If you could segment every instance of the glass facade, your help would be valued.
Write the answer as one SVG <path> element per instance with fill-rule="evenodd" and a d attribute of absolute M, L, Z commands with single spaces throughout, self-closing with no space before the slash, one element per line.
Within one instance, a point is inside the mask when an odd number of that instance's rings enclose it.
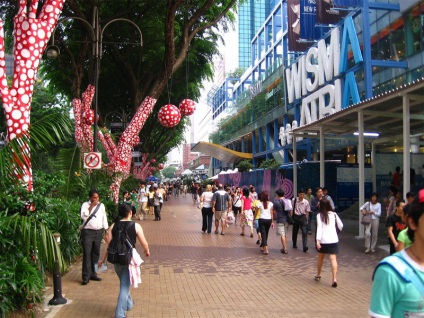
<path fill-rule="evenodd" d="M 278 130 L 294 122 L 300 123 L 301 99 L 288 104 L 285 83 L 285 69 L 297 62 L 298 54 L 289 54 L 287 47 L 287 2 L 279 1 L 262 22 L 255 34 L 249 41 L 249 49 L 240 45 L 240 51 L 249 52 L 250 61 L 247 65 L 247 71 L 233 87 L 233 101 L 228 117 L 220 123 L 219 128 L 210 138 L 214 142 L 239 150 L 243 139 L 245 151 L 251 151 L 257 161 L 270 157 L 273 153 L 281 151 L 288 152 L 292 147 L 291 143 L 281 146 L 278 140 Z M 369 8 L 364 13 L 361 6 L 350 14 L 359 42 L 360 50 L 364 57 L 364 63 L 355 64 L 350 43 L 348 47 L 348 55 L 347 72 L 353 71 L 361 101 L 391 90 L 424 77 L 424 0 L 408 1 L 408 7 L 400 6 L 398 11 L 392 6 L 399 4 L 399 1 L 385 0 L 378 10 Z M 317 151 L 317 139 L 305 139 L 298 142 L 299 147 L 303 147 L 306 159 L 311 160 L 311 155 Z M 326 144 L 326 149 L 338 149 L 347 145 L 335 142 Z M 328 45 L 331 39 L 328 33 L 325 41 Z M 369 28 L 365 30 L 364 21 L 368 21 Z M 239 24 L 248 20 L 240 18 Z M 247 145 L 246 140 L 250 140 L 251 144 Z M 288 154 L 283 160 L 289 160 Z M 246 4 L 254 5 L 247 0 Z"/>
<path fill-rule="evenodd" d="M 257 32 L 261 27 L 264 21 L 276 4 L 277 0 L 249 0 L 242 2 L 244 3 L 239 6 L 238 19 L 239 53 L 239 68 L 247 69 L 251 64 L 251 42 Z"/>

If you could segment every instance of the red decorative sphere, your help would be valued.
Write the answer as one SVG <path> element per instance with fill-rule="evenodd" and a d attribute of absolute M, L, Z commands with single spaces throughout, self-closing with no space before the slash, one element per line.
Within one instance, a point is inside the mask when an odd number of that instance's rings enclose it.
<path fill-rule="evenodd" d="M 161 107 L 158 113 L 158 117 L 159 121 L 164 127 L 171 128 L 176 126 L 180 122 L 181 116 L 180 110 L 174 105 L 170 104 L 164 105 L 166 106 Z"/>
<path fill-rule="evenodd" d="M 156 170 L 156 167 L 152 167 L 149 169 L 153 172 L 157 171 Z"/>
<path fill-rule="evenodd" d="M 155 160 L 154 158 L 150 160 L 150 162 L 151 164 L 155 164 L 156 162 L 156 158 Z"/>
<path fill-rule="evenodd" d="M 182 115 L 188 116 L 193 114 L 196 108 L 196 103 L 190 99 L 185 99 L 181 101 L 179 105 L 180 111 Z"/>
<path fill-rule="evenodd" d="M 159 163 L 158 165 L 158 169 L 161 170 L 164 168 L 164 164 L 163 163 Z"/>
<path fill-rule="evenodd" d="M 83 119 L 84 123 L 88 125 L 92 125 L 94 122 L 94 110 L 90 109 L 88 112 L 84 112 L 83 115 Z"/>

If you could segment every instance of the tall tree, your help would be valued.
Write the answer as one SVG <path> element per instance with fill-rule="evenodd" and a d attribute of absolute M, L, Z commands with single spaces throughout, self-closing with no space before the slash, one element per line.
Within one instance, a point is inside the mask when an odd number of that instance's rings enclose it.
<path fill-rule="evenodd" d="M 143 38 L 143 47 L 139 48 L 139 34 L 131 24 L 123 21 L 114 22 L 104 29 L 102 38 L 103 46 L 98 90 L 99 102 L 100 126 L 104 125 L 107 115 L 115 111 L 135 114 L 146 95 L 158 100 L 152 114 L 148 119 L 140 134 L 141 152 L 155 154 L 159 162 L 180 140 L 185 127 L 185 121 L 171 129 L 159 125 L 156 114 L 161 106 L 170 102 L 177 105 L 184 98 L 198 99 L 203 79 L 212 77 L 211 63 L 213 55 L 218 53 L 217 42 L 220 38 L 217 31 L 219 26 L 225 31 L 234 20 L 234 8 L 237 0 L 214 1 L 182 0 L 155 1 L 151 0 L 133 0 L 123 1 L 107 0 L 85 1 L 67 0 L 61 17 L 77 17 L 91 23 L 95 5 L 99 9 L 100 25 L 104 26 L 114 19 L 124 18 L 134 22 L 140 27 Z M 93 60 L 91 56 L 91 33 L 80 20 L 70 19 L 58 25 L 54 40 L 61 53 L 57 60 L 51 61 L 45 59 L 43 73 L 53 87 L 73 98 L 81 98 L 81 93 L 93 80 Z"/>

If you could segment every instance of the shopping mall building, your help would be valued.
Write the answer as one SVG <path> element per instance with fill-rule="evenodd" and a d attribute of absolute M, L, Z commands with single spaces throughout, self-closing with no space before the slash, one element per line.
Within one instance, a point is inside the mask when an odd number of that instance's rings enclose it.
<path fill-rule="evenodd" d="M 371 2 L 367 0 L 289 0 L 277 2 L 251 41 L 251 64 L 240 78 L 225 81 L 211 98 L 212 115 L 217 129 L 211 135 L 211 143 L 199 143 L 192 149 L 213 155 L 213 175 L 247 157 L 256 167 L 264 160 L 273 158 L 282 164 L 279 178 L 290 178 L 294 195 L 298 187 L 328 186 L 339 199 L 339 205 L 347 205 L 358 199 L 362 202 L 371 191 L 377 191 L 383 196 L 387 195 L 387 189 L 391 182 L 390 174 L 398 165 L 403 172 L 402 194 L 423 186 L 424 142 L 424 1 L 410 0 L 391 0 Z M 317 171 L 316 177 L 301 175 L 302 171 Z M 228 115 L 223 119 L 219 119 L 222 112 Z M 307 164 L 314 162 L 314 169 Z"/>

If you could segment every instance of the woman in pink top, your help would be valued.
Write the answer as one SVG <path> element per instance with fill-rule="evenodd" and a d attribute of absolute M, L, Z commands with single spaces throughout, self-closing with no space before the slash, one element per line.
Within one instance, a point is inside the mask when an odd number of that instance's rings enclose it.
<path fill-rule="evenodd" d="M 245 226 L 249 226 L 250 228 L 250 233 L 251 231 L 250 237 L 253 237 L 253 219 L 252 204 L 252 200 L 249 196 L 249 189 L 244 187 L 242 191 L 243 192 L 243 196 L 241 197 L 242 205 L 242 209 L 240 217 L 240 224 L 242 228 L 242 233 L 239 235 L 244 236 Z"/>

